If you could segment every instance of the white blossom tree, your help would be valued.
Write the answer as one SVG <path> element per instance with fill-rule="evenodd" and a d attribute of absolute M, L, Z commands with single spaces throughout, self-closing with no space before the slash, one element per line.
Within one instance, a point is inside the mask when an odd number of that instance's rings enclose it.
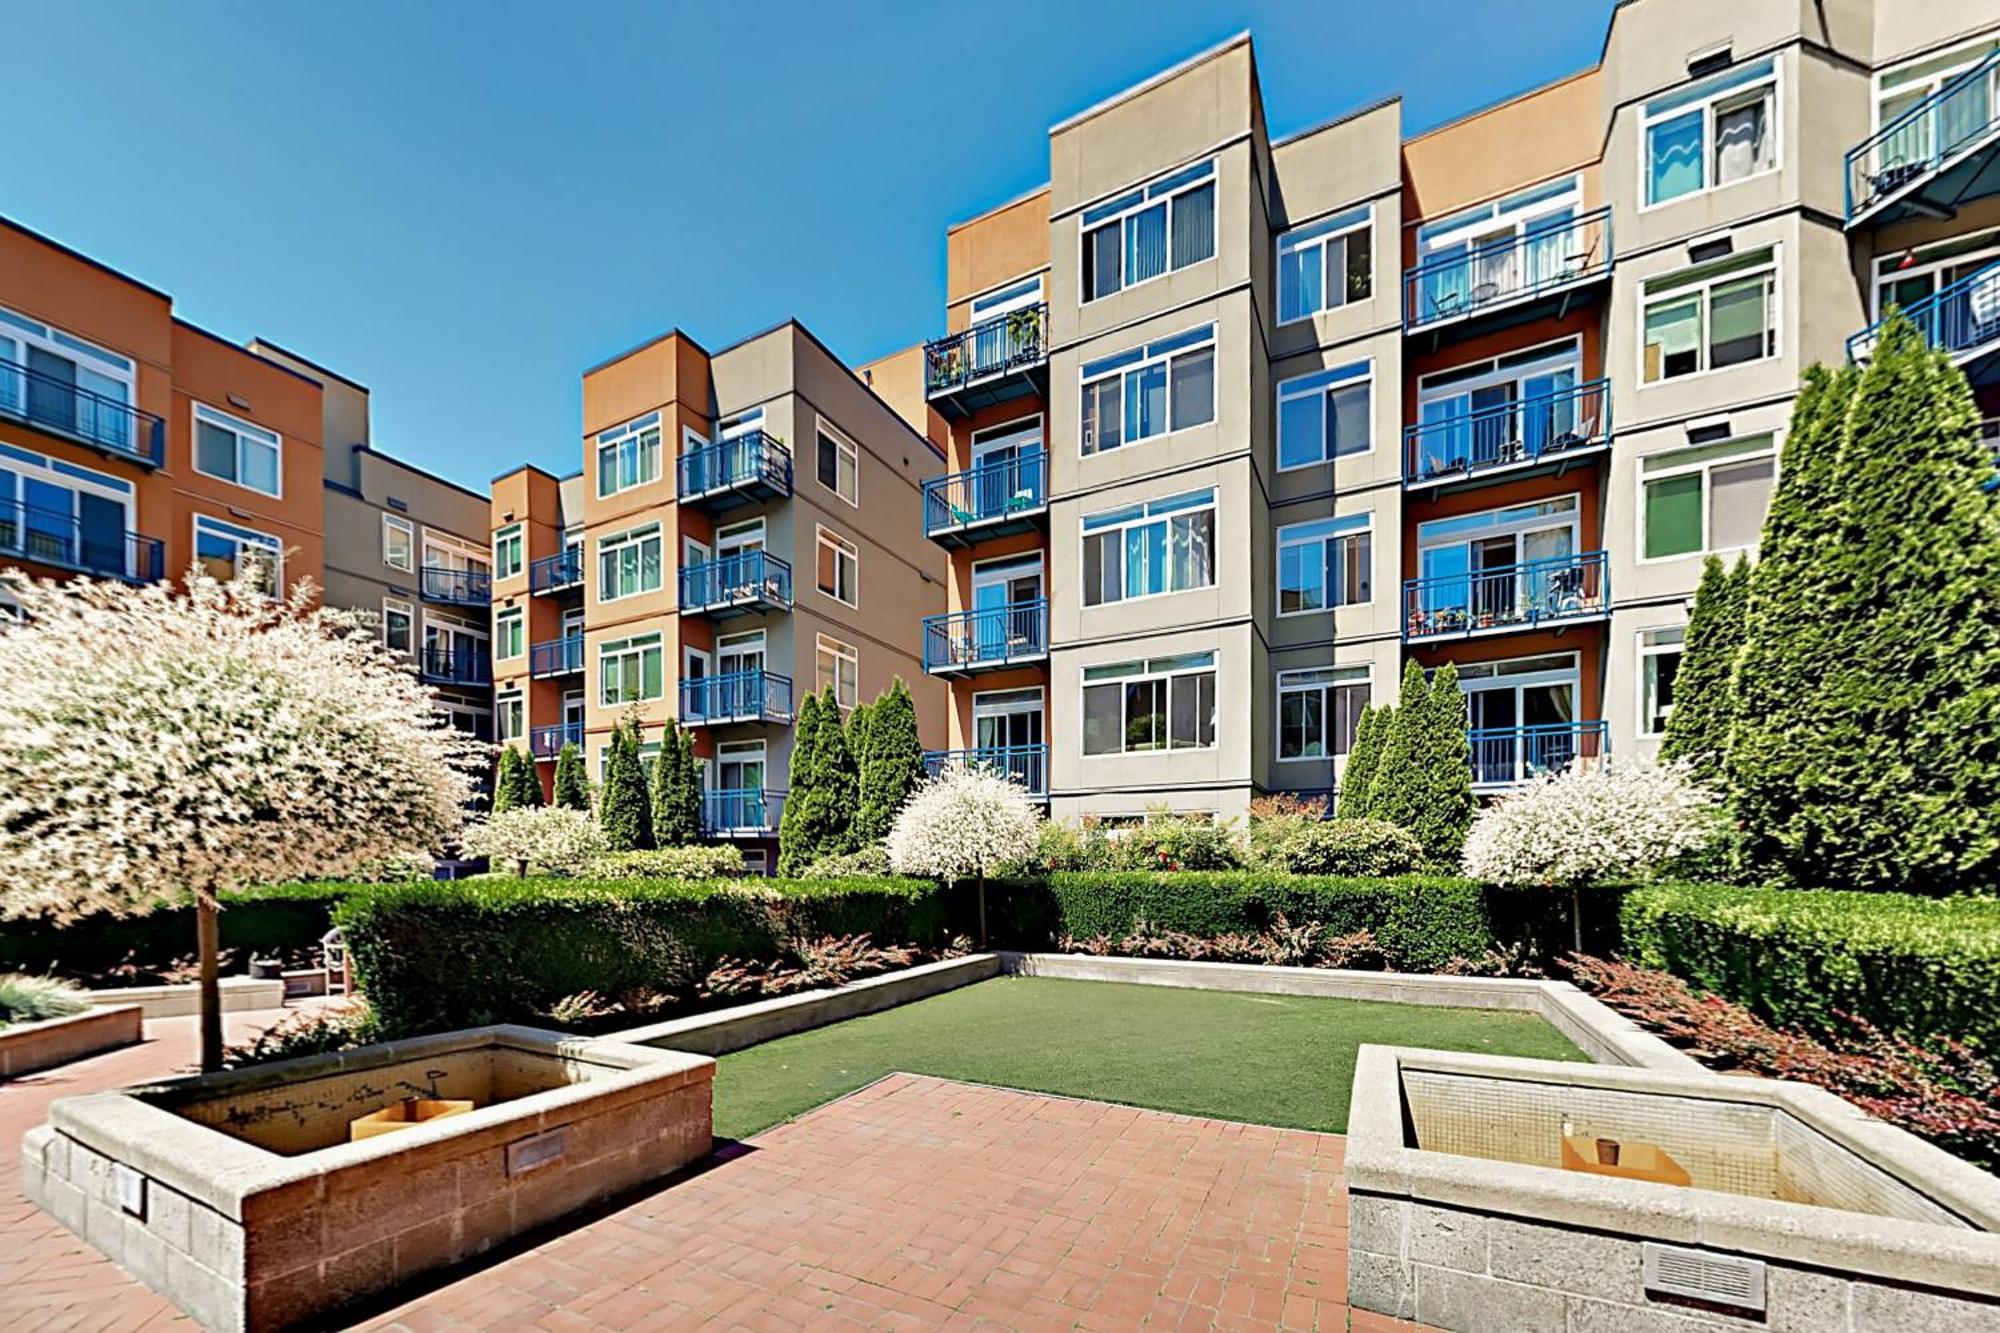
<path fill-rule="evenodd" d="M 197 915 L 203 1068 L 218 1068 L 222 1054 L 217 917 L 222 893 L 249 885 L 365 871 L 401 856 L 435 851 L 454 835 L 488 747 L 450 728 L 407 662 L 385 650 L 365 616 L 313 606 L 314 588 L 302 581 L 283 602 L 265 596 L 253 573 L 221 584 L 194 568 L 184 589 L 81 580 L 60 585 L 7 575 L 5 588 L 25 618 L 0 630 L 0 894 L 0 917 L 44 916 L 61 922 L 90 912 L 137 913 L 192 899 Z"/>
<path fill-rule="evenodd" d="M 606 838 L 591 812 L 558 807 L 515 807 L 466 826 L 461 841 L 463 852 L 512 867 L 518 875 L 526 875 L 530 866 L 558 874 L 576 874 L 609 850 Z"/>
<path fill-rule="evenodd" d="M 1020 864 L 1037 853 L 1041 819 L 1022 786 L 990 770 L 953 765 L 917 788 L 899 810 L 884 841 L 892 869 L 899 873 L 931 876 L 951 885 L 964 878 L 978 879 L 981 943 L 986 935 L 985 879 L 1006 867 Z"/>

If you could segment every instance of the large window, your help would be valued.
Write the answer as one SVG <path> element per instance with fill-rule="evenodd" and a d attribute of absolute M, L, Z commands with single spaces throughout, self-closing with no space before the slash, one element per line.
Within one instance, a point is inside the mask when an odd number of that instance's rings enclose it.
<path fill-rule="evenodd" d="M 816 526 L 816 586 L 820 592 L 850 606 L 858 605 L 858 550 L 852 542 L 826 528 Z"/>
<path fill-rule="evenodd" d="M 131 481 L 0 443 L 0 553 L 51 563 L 79 567 L 94 574 L 121 577 L 149 577 L 153 571 L 141 565 L 136 544 L 128 540 L 135 497 Z"/>
<path fill-rule="evenodd" d="M 1370 298 L 1372 291 L 1372 205 L 1366 205 L 1281 235 L 1278 246 L 1279 319 L 1282 324 L 1305 319 L 1316 313 Z"/>
<path fill-rule="evenodd" d="M 821 485 L 837 494 L 850 505 L 858 505 L 858 450 L 854 443 L 823 419 L 819 419 L 817 427 L 817 478 Z"/>
<path fill-rule="evenodd" d="M 382 556 L 385 566 L 405 572 L 412 572 L 414 563 L 414 526 L 409 520 L 384 513 L 382 517 Z"/>
<path fill-rule="evenodd" d="M 1322 611 L 1334 607 L 1367 603 L 1372 597 L 1371 514 L 1365 513 L 1282 527 L 1276 532 L 1279 571 L 1278 614 L 1282 616 Z"/>
<path fill-rule="evenodd" d="M 1777 355 L 1777 275 L 1774 250 L 1769 249 L 1645 282 L 1642 315 L 1642 379 L 1648 384 L 1768 358 Z"/>
<path fill-rule="evenodd" d="M 661 699 L 664 692 L 662 635 L 655 633 L 605 643 L 599 649 L 601 706 L 614 707 L 639 701 Z"/>
<path fill-rule="evenodd" d="M 816 638 L 816 691 L 823 692 L 829 688 L 833 689 L 839 705 L 843 710 L 850 710 L 856 706 L 858 699 L 858 653 L 855 647 L 820 633 Z"/>
<path fill-rule="evenodd" d="M 1988 231 L 1890 254 L 1876 260 L 1873 317 L 1884 318 L 1891 306 L 1908 309 L 2000 260 L 2000 232 Z M 1947 319 L 1964 319 L 1969 315 L 1973 323 L 1984 325 L 1981 313 L 1991 316 L 1991 309 L 1977 312 L 1971 308 L 1976 300 L 1983 306 L 1991 297 L 1986 294 L 1986 282 L 1963 294 L 1964 314 L 1955 310 L 1943 315 Z"/>
<path fill-rule="evenodd" d="M 608 601 L 657 590 L 662 586 L 662 542 L 660 524 L 654 523 L 599 539 L 599 601 Z"/>
<path fill-rule="evenodd" d="M 524 562 L 524 540 L 522 524 L 513 524 L 498 531 L 494 536 L 493 576 L 497 581 L 517 576 L 521 573 Z"/>
<path fill-rule="evenodd" d="M 274 536 L 197 514 L 194 520 L 195 556 L 203 571 L 217 580 L 227 582 L 243 572 L 268 596 L 277 596 L 282 587 L 282 543 Z"/>
<path fill-rule="evenodd" d="M 1111 451 L 1127 444 L 1213 421 L 1215 413 L 1215 355 L 1214 326 L 1207 325 L 1084 364 L 1082 368 L 1082 452 L 1086 455 Z"/>
<path fill-rule="evenodd" d="M 1084 677 L 1085 755 L 1102 755 L 1205 748 L 1215 745 L 1216 679 L 1214 652 L 1206 652 L 1085 668 Z"/>
<path fill-rule="evenodd" d="M 1647 102 L 1642 113 L 1645 205 L 1655 205 L 1771 171 L 1777 166 L 1776 74 L 1774 60 L 1769 58 L 1736 70 L 1732 70 Z"/>
<path fill-rule="evenodd" d="M 135 367 L 130 359 L 53 327 L 0 307 L 0 411 L 103 444 L 129 450 L 147 450 L 150 442 L 135 437 L 135 422 L 128 405 L 133 402 Z"/>
<path fill-rule="evenodd" d="M 1214 162 L 1210 160 L 1181 171 L 1085 211 L 1082 217 L 1081 294 L 1086 303 L 1212 257 L 1215 252 Z"/>
<path fill-rule="evenodd" d="M 394 599 L 384 598 L 382 606 L 382 625 L 384 645 L 392 651 L 407 653 L 413 650 L 414 609 L 410 603 Z"/>
<path fill-rule="evenodd" d="M 194 461 L 195 471 L 274 497 L 280 494 L 281 437 L 275 432 L 198 403 L 194 405 L 195 448 Z"/>
<path fill-rule="evenodd" d="M 1371 447 L 1372 362 L 1361 362 L 1283 381 L 1278 386 L 1279 470 L 1311 466 L 1341 456 L 1367 452 Z"/>
<path fill-rule="evenodd" d="M 1365 665 L 1281 671 L 1277 675 L 1279 730 L 1279 760 L 1321 760 L 1350 752 L 1362 712 L 1370 703 L 1370 667 Z"/>
<path fill-rule="evenodd" d="M 525 651 L 525 626 L 523 610 L 516 608 L 501 612 L 495 618 L 495 633 L 492 653 L 496 659 L 510 659 L 520 657 Z"/>
<path fill-rule="evenodd" d="M 526 733 L 524 696 L 517 691 L 498 695 L 495 702 L 496 740 L 501 743 L 523 739 Z"/>
<path fill-rule="evenodd" d="M 1776 453 L 1771 436 L 1660 453 L 1641 459 L 1641 547 L 1646 560 L 1745 549 L 1757 543 L 1771 496 L 1776 472 Z"/>
<path fill-rule="evenodd" d="M 1212 586 L 1215 580 L 1213 553 L 1216 500 L 1213 488 L 1150 501 L 1083 517 L 1084 600 L 1088 606 Z"/>
<path fill-rule="evenodd" d="M 658 411 L 597 435 L 596 446 L 598 495 L 602 498 L 659 479 L 661 466 L 661 418 Z"/>
<path fill-rule="evenodd" d="M 1675 682 L 1685 643 L 1684 627 L 1644 630 L 1639 635 L 1640 679 L 1639 735 L 1653 738 L 1663 736 L 1673 708 Z"/>

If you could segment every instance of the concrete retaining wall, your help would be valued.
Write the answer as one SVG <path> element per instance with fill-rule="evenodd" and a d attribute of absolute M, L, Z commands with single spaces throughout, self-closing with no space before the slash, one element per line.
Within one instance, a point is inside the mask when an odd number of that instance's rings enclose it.
<path fill-rule="evenodd" d="M 146 1019 L 191 1016 L 199 1013 L 199 987 L 195 982 L 175 985 L 100 989 L 87 992 L 97 1005 L 134 1005 L 141 1009 Z M 282 1008 L 285 997 L 285 982 L 276 978 L 225 977 L 220 980 L 222 1012 L 231 1012 Z"/>
<path fill-rule="evenodd" d="M 0 1080 L 51 1067 L 106 1050 L 138 1042 L 142 1036 L 142 1011 L 138 1005 L 99 1006 L 81 1014 L 0 1028 Z"/>

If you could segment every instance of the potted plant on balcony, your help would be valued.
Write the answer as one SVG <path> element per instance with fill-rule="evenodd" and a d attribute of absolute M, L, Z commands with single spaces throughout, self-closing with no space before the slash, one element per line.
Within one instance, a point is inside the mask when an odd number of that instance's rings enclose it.
<path fill-rule="evenodd" d="M 1013 360 L 1034 360 L 1039 352 L 1042 323 L 1041 307 L 1030 307 L 1012 312 L 1007 318 L 1008 346 Z"/>

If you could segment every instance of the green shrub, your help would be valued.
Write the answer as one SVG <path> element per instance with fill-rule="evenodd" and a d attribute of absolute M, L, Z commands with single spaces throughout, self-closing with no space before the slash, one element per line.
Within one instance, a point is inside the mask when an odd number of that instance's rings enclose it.
<path fill-rule="evenodd" d="M 149 913 L 121 917 L 97 913 L 60 926 L 41 920 L 11 921 L 0 932 L 0 970 L 73 976 L 100 975 L 124 965 L 143 976 L 195 955 L 195 914 L 191 902 L 158 905 Z M 221 949 L 265 956 L 315 946 L 331 925 L 332 910 L 342 899 L 366 886 L 350 883 L 314 883 L 266 887 L 224 894 L 219 926 Z"/>
<path fill-rule="evenodd" d="M 624 852 L 599 857 L 592 861 L 580 878 L 591 880 L 702 880 L 741 876 L 744 870 L 744 860 L 740 849 L 729 845 L 705 846 L 693 845 Z"/>
<path fill-rule="evenodd" d="M 0 1028 L 15 1023 L 28 1023 L 69 1016 L 83 1012 L 91 1007 L 91 999 L 80 990 L 56 978 L 21 974 L 0 975 Z"/>
<path fill-rule="evenodd" d="M 1972 1041 L 1987 1053 L 2000 1051 L 2000 901 L 1866 892 L 1743 889 L 1706 885 L 1662 885 L 1634 889 L 1625 896 L 1620 915 L 1625 952 L 1635 963 L 1672 972 L 1695 986 L 1741 1004 L 1774 1023 L 1835 1037 L 1844 1031 L 1836 1014 L 1849 1013 L 1914 1039 L 1948 1037 Z"/>
<path fill-rule="evenodd" d="M 1284 848 L 1299 831 L 1323 823 L 1330 804 L 1325 797 L 1301 797 L 1286 793 L 1256 798 L 1251 801 L 1245 840 L 1247 844 L 1246 856 L 1251 866 L 1268 870 L 1285 870 Z"/>
<path fill-rule="evenodd" d="M 1424 850 L 1414 835 L 1395 825 L 1372 819 L 1341 819 L 1307 825 L 1295 831 L 1279 851 L 1285 869 L 1300 874 L 1378 877 L 1407 874 L 1416 870 Z"/>
<path fill-rule="evenodd" d="M 1226 821 L 1177 815 L 1162 811 L 1150 815 L 1144 824 L 1123 831 L 1105 840 L 1118 867 L 1133 870 L 1168 870 L 1191 871 L 1240 869 L 1244 862 L 1244 849 L 1236 829 Z"/>
<path fill-rule="evenodd" d="M 1040 829 L 1037 864 L 1024 868 L 1024 874 L 1112 869 L 1113 849 L 1102 828 L 1052 819 L 1044 822 Z"/>
<path fill-rule="evenodd" d="M 885 876 L 891 872 L 887 851 L 879 844 L 873 844 L 853 852 L 819 858 L 806 868 L 802 879 L 843 879 L 870 876 Z"/>

